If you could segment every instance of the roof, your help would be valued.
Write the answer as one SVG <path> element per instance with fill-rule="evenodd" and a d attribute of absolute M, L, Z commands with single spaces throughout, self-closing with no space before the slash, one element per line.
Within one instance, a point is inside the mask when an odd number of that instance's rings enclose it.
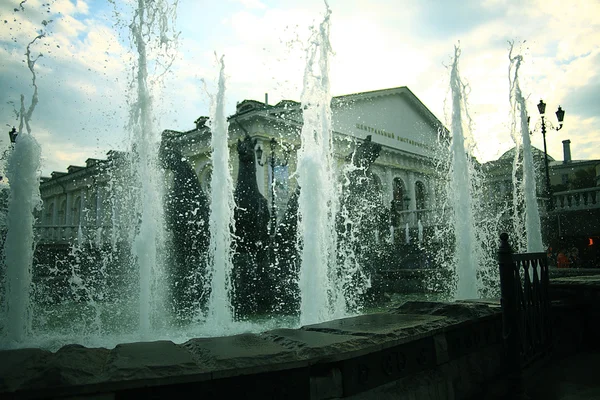
<path fill-rule="evenodd" d="M 563 161 L 553 161 L 548 164 L 554 168 L 576 168 L 589 167 L 593 167 L 600 164 L 600 160 L 596 159 L 592 159 L 590 160 L 572 160 L 566 163 Z"/>
<path fill-rule="evenodd" d="M 402 95 L 409 100 L 411 104 L 415 106 L 419 112 L 435 126 L 443 128 L 446 133 L 448 129 L 444 127 L 442 123 L 407 86 L 402 86 L 400 87 L 390 88 L 344 95 L 334 97 L 332 100 L 332 107 L 346 104 L 355 101 L 378 97 L 388 96 L 397 94 Z"/>
<path fill-rule="evenodd" d="M 332 108 L 339 107 L 358 101 L 379 97 L 395 95 L 400 95 L 407 99 L 428 122 L 433 126 L 437 128 L 442 128 L 444 133 L 450 132 L 441 122 L 407 86 L 398 87 L 343 95 L 333 97 L 331 104 Z M 300 109 L 302 103 L 291 100 L 282 100 L 273 106 L 264 103 L 256 100 L 244 100 L 236 105 L 236 113 L 227 118 L 232 119 L 238 116 L 242 115 L 255 114 L 252 112 L 262 112 L 266 110 L 271 111 Z"/>
<path fill-rule="evenodd" d="M 505 161 L 509 160 L 512 162 L 513 158 L 514 159 L 516 147 L 513 147 L 507 151 L 499 157 L 497 161 Z M 544 152 L 537 148 L 531 145 L 533 156 L 534 154 L 534 158 L 539 158 L 537 159 L 544 157 Z M 549 161 L 556 161 L 549 154 L 548 157 Z M 522 152 L 523 147 L 520 148 L 521 152 Z"/>

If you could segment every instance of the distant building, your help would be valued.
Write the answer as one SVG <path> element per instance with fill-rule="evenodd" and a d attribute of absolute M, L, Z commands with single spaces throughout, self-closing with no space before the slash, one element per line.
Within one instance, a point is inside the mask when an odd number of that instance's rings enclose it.
<path fill-rule="evenodd" d="M 124 152 L 110 151 L 106 160 L 87 158 L 85 166 L 69 166 L 66 172 L 53 172 L 50 177 L 41 177 L 40 192 L 43 203 L 43 208 L 38 218 L 38 239 L 43 243 L 69 243 L 76 239 L 81 229 L 86 239 L 102 241 L 107 239 L 107 235 L 116 227 L 124 225 L 122 218 L 126 213 L 122 211 L 128 207 L 127 203 L 128 196 L 118 195 L 127 190 L 127 169 Z"/>
<path fill-rule="evenodd" d="M 563 140 L 563 161 L 557 161 L 548 155 L 552 202 L 548 196 L 544 153 L 537 148 L 533 148 L 533 154 L 539 210 L 543 221 L 545 242 L 555 249 L 559 247 L 576 247 L 581 255 L 581 266 L 600 266 L 600 261 L 597 256 L 600 252 L 600 160 L 573 160 L 571 156 L 570 140 Z M 503 207 L 508 210 L 512 207 L 513 185 L 513 162 L 515 154 L 515 147 L 505 153 L 497 160 L 491 161 L 482 165 L 490 200 L 499 209 Z M 522 170 L 517 170 L 516 175 L 517 179 L 522 179 Z M 512 211 L 505 213 L 504 218 L 510 218 Z"/>
<path fill-rule="evenodd" d="M 498 159 L 482 164 L 482 168 L 489 197 L 491 202 L 503 202 L 512 199 L 513 189 L 513 164 L 514 164 L 516 148 L 514 147 L 500 156 Z M 536 173 L 535 177 L 537 193 L 537 197 L 544 197 L 545 190 L 544 165 L 544 152 L 532 146 L 533 160 Z M 523 173 L 522 168 L 516 171 L 516 177 L 522 180 Z M 552 163 L 554 160 L 551 156 L 547 156 Z M 519 158 L 522 160 L 522 150 Z"/>
<path fill-rule="evenodd" d="M 414 229 L 419 221 L 426 227 L 434 223 L 433 216 L 439 194 L 437 189 L 441 176 L 436 166 L 448 149 L 439 142 L 448 141 L 448 130 L 406 86 L 336 97 L 332 101 L 332 118 L 334 150 L 340 176 L 347 157 L 361 140 L 370 135 L 373 141 L 382 145 L 382 151 L 372 168 L 379 185 L 384 202 L 393 212 L 392 225 L 404 227 L 408 223 Z M 40 187 L 44 208 L 39 223 L 41 241 L 66 243 L 76 238 L 79 230 L 89 239 L 106 240 L 108 233 L 120 224 L 124 225 L 122 207 L 126 207 L 127 196 L 109 196 L 127 187 L 127 179 L 121 177 L 122 183 L 115 182 L 115 170 L 125 170 L 123 153 L 109 152 L 107 160 L 88 159 L 85 166 L 69 166 L 66 172 L 53 172 L 51 177 L 43 178 Z M 257 171 L 258 188 L 271 204 L 271 182 L 274 182 L 275 206 L 279 219 L 295 186 L 296 153 L 300 145 L 300 134 L 303 125 L 301 103 L 285 99 L 272 106 L 266 101 L 245 100 L 237 105 L 235 114 L 229 117 L 229 145 L 233 179 L 236 180 L 238 164 L 236 142 L 247 134 L 257 139 L 256 150 L 262 149 L 262 156 Z M 194 167 L 204 190 L 208 190 L 212 168 L 210 143 L 211 135 L 206 116 L 195 120 L 195 127 L 187 131 L 164 130 L 162 138 L 178 147 Z M 269 164 L 271 138 L 276 138 L 275 152 L 279 162 L 272 171 Z"/>
<path fill-rule="evenodd" d="M 550 162 L 550 180 L 554 192 L 591 188 L 595 186 L 600 186 L 600 160 L 573 160 L 571 157 L 570 140 L 563 140 L 563 161 L 554 161 Z"/>
<path fill-rule="evenodd" d="M 371 169 L 377 177 L 385 205 L 392 205 L 397 212 L 396 224 L 416 226 L 418 220 L 427 225 L 436 202 L 436 183 L 439 179 L 436 163 L 446 149 L 440 149 L 438 137 L 447 137 L 447 132 L 441 123 L 407 87 L 395 88 L 335 97 L 332 101 L 332 115 L 334 150 L 339 173 L 347 162 L 346 158 L 355 149 L 358 142 L 371 135 L 373 141 L 382 145 L 382 152 Z M 237 105 L 236 113 L 229 117 L 229 132 L 233 178 L 237 177 L 237 156 L 234 144 L 246 134 L 257 139 L 256 149 L 261 149 L 263 157 L 257 170 L 257 179 L 261 193 L 271 202 L 270 181 L 273 173 L 277 214 L 279 218 L 295 185 L 296 153 L 300 145 L 300 136 L 303 122 L 301 104 L 289 99 L 270 106 L 266 98 L 264 103 L 253 100 L 245 100 Z M 197 120 L 195 129 L 183 132 L 168 130 L 163 133 L 163 140 L 176 144 L 193 164 L 203 187 L 207 188 L 212 168 L 210 157 L 210 129 L 205 124 L 208 118 L 202 117 Z M 276 158 L 288 163 L 278 163 L 272 171 L 268 161 L 270 154 L 270 141 L 273 137 L 277 140 Z"/>

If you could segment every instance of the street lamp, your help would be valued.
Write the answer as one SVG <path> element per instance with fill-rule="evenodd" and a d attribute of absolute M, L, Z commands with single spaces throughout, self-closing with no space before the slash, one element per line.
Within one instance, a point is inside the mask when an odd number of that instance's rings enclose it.
<path fill-rule="evenodd" d="M 546 184 L 547 194 L 549 198 L 549 203 L 550 209 L 553 209 L 553 203 L 551 185 L 550 183 L 549 166 L 547 149 L 546 140 L 546 123 L 548 124 L 549 128 L 558 131 L 563 128 L 563 123 L 565 112 L 560 106 L 556 112 L 557 119 L 559 123 L 559 127 L 554 127 L 550 121 L 546 121 L 544 116 L 546 107 L 546 105 L 541 99 L 537 107 L 539 112 L 541 116 L 541 129 L 543 137 L 544 150 L 545 162 Z"/>
<path fill-rule="evenodd" d="M 18 134 L 15 127 L 14 127 L 8 132 L 10 141 L 12 145 L 14 145 L 16 141 Z"/>
<path fill-rule="evenodd" d="M 12 127 L 12 128 L 8 133 L 10 141 L 11 144 L 9 149 L 4 150 L 4 151 L 1 156 L 0 159 L 4 160 L 7 159 L 8 155 L 13 148 L 17 138 L 18 134 L 15 127 Z M 3 181 L 4 177 L 0 175 L 0 181 Z"/>
<path fill-rule="evenodd" d="M 269 142 L 270 152 L 268 160 L 268 164 L 271 169 L 270 183 L 271 195 L 271 211 L 270 232 L 271 236 L 275 235 L 276 222 L 277 222 L 275 198 L 275 190 L 274 183 L 275 167 L 278 166 L 285 167 L 288 163 L 288 154 L 282 159 L 276 157 L 275 152 L 275 147 L 277 146 L 277 142 L 275 138 L 271 138 Z M 262 167 L 266 164 L 262 162 L 263 150 L 260 146 L 256 149 L 256 153 L 258 164 Z"/>

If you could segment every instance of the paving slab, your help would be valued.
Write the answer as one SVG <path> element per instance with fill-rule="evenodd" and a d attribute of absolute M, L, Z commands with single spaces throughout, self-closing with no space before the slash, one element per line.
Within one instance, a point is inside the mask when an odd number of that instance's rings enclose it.
<path fill-rule="evenodd" d="M 22 386 L 33 377 L 37 376 L 43 372 L 46 367 L 46 364 L 53 354 L 49 351 L 32 348 L 26 349 L 7 350 L 1 352 L 0 363 L 0 391 L 12 391 L 17 389 Z"/>
<path fill-rule="evenodd" d="M 192 339 L 181 345 L 192 354 L 194 359 L 197 364 L 213 370 L 212 379 L 245 374 L 250 371 L 255 373 L 280 370 L 305 365 L 295 353 L 283 346 L 257 334 L 246 333 L 238 335 L 226 337 Z"/>
<path fill-rule="evenodd" d="M 592 287 L 600 289 L 600 274 L 596 275 L 578 276 L 565 277 L 552 279 L 550 283 L 551 286 L 564 286 L 568 285 L 579 286 Z"/>
<path fill-rule="evenodd" d="M 417 327 L 445 319 L 443 317 L 428 315 L 385 313 L 370 314 L 330 321 L 322 323 L 305 326 L 300 329 L 304 330 L 351 335 L 367 336 L 374 335 L 388 335 L 398 333 L 404 329 Z"/>
<path fill-rule="evenodd" d="M 454 323 L 457 321 L 472 320 L 496 314 L 501 313 L 501 309 L 498 303 L 493 300 L 488 300 L 484 301 L 471 301 L 447 302 L 410 301 L 390 312 L 404 314 L 414 314 L 436 316 L 442 316 L 448 318 L 448 323 Z"/>
<path fill-rule="evenodd" d="M 46 363 L 46 369 L 39 375 L 32 378 L 27 384 L 28 388 L 33 389 L 52 387 L 83 385 L 98 382 L 103 371 L 110 352 L 110 350 L 103 348 L 89 348 L 79 345 L 67 345 L 58 350 Z"/>
<path fill-rule="evenodd" d="M 336 333 L 331 333 L 298 329 L 275 329 L 262 334 L 274 342 L 283 346 L 288 349 L 297 353 L 300 358 L 319 358 L 322 363 L 325 356 L 327 362 L 332 362 L 347 358 L 354 352 L 368 348 L 373 347 L 375 343 L 366 336 L 354 335 L 347 335 Z"/>
<path fill-rule="evenodd" d="M 197 365 L 191 353 L 186 349 L 169 341 L 158 341 L 154 342 L 142 342 L 122 344 L 118 345 L 111 351 L 106 363 L 103 376 L 105 381 L 119 381 L 130 380 L 153 379 L 181 375 L 199 374 L 208 370 Z"/>
<path fill-rule="evenodd" d="M 598 366 L 600 362 L 600 352 L 596 351 L 589 351 L 572 355 L 563 359 L 552 360 L 549 364 L 540 369 L 531 377 L 525 381 L 525 386 L 526 392 L 531 399 L 576 400 L 600 399 L 600 382 L 598 372 Z"/>

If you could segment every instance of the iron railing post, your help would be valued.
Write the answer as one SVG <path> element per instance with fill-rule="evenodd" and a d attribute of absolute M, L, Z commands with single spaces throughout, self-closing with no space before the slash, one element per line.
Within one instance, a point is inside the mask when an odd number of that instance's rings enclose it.
<path fill-rule="evenodd" d="M 507 372 L 512 385 L 517 394 L 522 393 L 522 387 L 518 319 L 518 315 L 516 289 L 515 268 L 515 264 L 512 259 L 512 253 L 508 239 L 508 233 L 502 233 L 500 236 L 500 246 L 498 252 L 498 258 L 500 273 L 501 300 L 503 327 L 503 338 L 506 350 Z"/>

